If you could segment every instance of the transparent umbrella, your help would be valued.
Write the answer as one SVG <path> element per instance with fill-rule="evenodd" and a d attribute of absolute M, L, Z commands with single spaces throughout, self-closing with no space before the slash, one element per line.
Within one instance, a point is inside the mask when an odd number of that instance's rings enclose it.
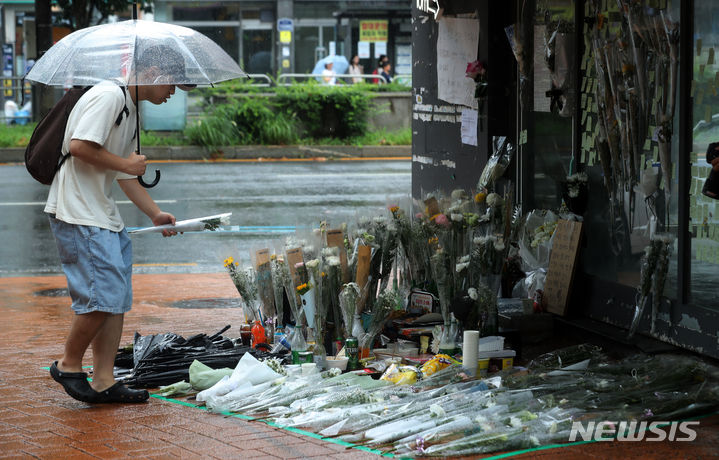
<path fill-rule="evenodd" d="M 144 85 L 159 84 L 156 79 L 150 80 L 142 70 L 156 65 L 164 70 L 161 84 L 174 84 L 186 89 L 194 85 L 208 85 L 248 75 L 240 69 L 236 61 L 213 41 L 204 35 L 189 28 L 165 23 L 133 19 L 126 21 L 95 26 L 73 32 L 56 43 L 38 60 L 25 77 L 26 80 L 53 86 L 89 86 L 110 79 L 121 79 L 134 85 Z M 169 48 L 174 52 L 164 54 L 158 59 L 157 53 L 150 52 L 158 47 Z M 156 171 L 155 185 L 159 179 L 159 171 Z M 146 185 L 140 176 L 140 183 Z M 138 153 L 140 148 L 138 135 Z"/>
<path fill-rule="evenodd" d="M 149 85 L 155 82 L 143 80 L 137 71 L 147 67 L 151 64 L 142 61 L 145 50 L 158 45 L 168 46 L 180 53 L 185 62 L 175 66 L 176 72 L 170 75 L 169 83 L 180 84 L 207 85 L 247 75 L 229 55 L 213 41 L 204 35 L 192 29 L 167 23 L 139 20 L 130 20 L 95 26 L 76 31 L 63 38 L 48 50 L 35 64 L 26 76 L 27 80 L 54 86 L 93 85 L 110 78 L 127 78 L 132 75 L 138 75 L 137 85 Z M 167 56 L 173 60 L 161 68 L 171 68 L 176 56 Z M 154 60 L 152 65 L 158 65 Z"/>

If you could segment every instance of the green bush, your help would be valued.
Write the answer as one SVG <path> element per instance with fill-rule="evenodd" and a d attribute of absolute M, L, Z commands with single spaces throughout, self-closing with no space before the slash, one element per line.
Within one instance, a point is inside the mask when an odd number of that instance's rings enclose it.
<path fill-rule="evenodd" d="M 10 125 L 0 124 L 0 148 L 26 147 L 36 124 L 34 123 L 29 123 L 26 125 Z"/>
<path fill-rule="evenodd" d="M 344 85 L 330 86 L 311 83 L 277 88 L 275 102 L 279 109 L 287 114 L 296 114 L 297 118 L 302 122 L 308 135 L 313 138 L 331 136 L 343 139 L 360 135 L 367 130 L 367 119 L 370 108 L 367 93 L 359 87 L 352 85 Z"/>

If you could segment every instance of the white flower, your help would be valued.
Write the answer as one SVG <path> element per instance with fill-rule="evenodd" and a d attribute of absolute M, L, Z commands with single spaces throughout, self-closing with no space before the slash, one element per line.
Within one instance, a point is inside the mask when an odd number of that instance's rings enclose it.
<path fill-rule="evenodd" d="M 318 267 L 320 262 L 318 259 L 314 259 L 307 261 L 306 264 L 305 264 L 307 268 L 314 269 Z"/>
<path fill-rule="evenodd" d="M 468 289 L 468 293 L 469 297 L 473 300 L 477 300 L 478 296 L 477 289 L 473 287 Z"/>
<path fill-rule="evenodd" d="M 469 266 L 469 262 L 464 262 L 466 263 L 457 263 L 456 266 L 456 271 L 457 273 L 461 273 L 464 270 Z"/>
<path fill-rule="evenodd" d="M 538 446 L 540 445 L 540 441 L 539 440 L 536 436 L 530 434 L 529 439 L 533 446 Z"/>
<path fill-rule="evenodd" d="M 464 218 L 464 216 L 460 213 L 452 213 L 451 216 L 450 215 L 452 221 L 457 222 L 462 222 Z"/>
<path fill-rule="evenodd" d="M 470 257 L 469 255 L 465 255 L 460 258 L 458 262 L 463 263 L 468 263 L 470 261 Z"/>
<path fill-rule="evenodd" d="M 322 249 L 322 256 L 326 257 L 330 257 L 335 255 L 337 252 L 337 248 L 335 247 L 327 247 Z"/>
<path fill-rule="evenodd" d="M 502 239 L 498 239 L 494 241 L 494 246 L 495 250 L 500 251 L 501 251 L 505 249 L 505 245 L 503 240 Z"/>
<path fill-rule="evenodd" d="M 340 264 L 340 258 L 337 256 L 329 256 L 327 259 L 327 261 L 328 265 L 333 266 L 339 266 Z"/>
<path fill-rule="evenodd" d="M 443 418 L 447 415 L 445 411 L 442 407 L 437 404 L 431 404 L 429 408 L 431 414 L 436 417 Z"/>
<path fill-rule="evenodd" d="M 490 207 L 494 207 L 499 206 L 503 203 L 503 198 L 498 194 L 493 192 L 489 194 L 486 198 L 487 205 Z"/>
<path fill-rule="evenodd" d="M 509 422 L 512 427 L 518 428 L 517 427 L 522 427 L 522 422 L 520 418 L 513 416 L 511 416 Z"/>
<path fill-rule="evenodd" d="M 468 196 L 466 191 L 463 189 L 456 189 L 451 192 L 451 198 L 453 201 L 457 201 L 467 199 Z"/>

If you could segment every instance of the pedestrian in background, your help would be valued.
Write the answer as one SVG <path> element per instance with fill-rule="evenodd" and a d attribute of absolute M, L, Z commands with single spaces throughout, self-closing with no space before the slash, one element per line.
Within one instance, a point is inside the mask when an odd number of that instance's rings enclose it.
<path fill-rule="evenodd" d="M 384 64 L 385 62 L 389 62 L 389 57 L 383 54 L 379 56 L 378 63 L 378 67 L 371 73 L 374 75 L 380 75 L 383 69 Z M 377 84 L 381 82 L 380 79 L 372 79 L 373 83 Z"/>
<path fill-rule="evenodd" d="M 391 71 L 391 65 L 389 61 L 387 59 L 382 66 L 382 67 L 380 75 L 384 77 L 386 83 L 390 83 L 392 82 Z"/>
<path fill-rule="evenodd" d="M 136 124 L 137 105 L 141 99 L 158 105 L 167 101 L 176 90 L 170 75 L 184 75 L 185 69 L 183 57 L 169 46 L 161 45 L 148 47 L 137 62 L 149 64 L 138 71 L 143 81 L 154 81 L 152 85 L 131 86 L 124 88 L 119 85 L 133 85 L 133 81 L 125 82 L 106 81 L 91 88 L 78 101 L 69 116 L 62 151 L 70 154 L 54 177 L 44 210 L 48 215 L 66 277 L 74 311 L 62 358 L 52 364 L 50 374 L 73 398 L 90 403 L 125 402 L 144 402 L 150 397 L 147 391 L 130 389 L 114 379 L 114 364 L 123 329 L 124 315 L 132 306 L 132 247 L 120 213 L 111 193 L 115 180 L 130 200 L 157 225 L 174 224 L 176 220 L 173 215 L 161 210 L 137 178 L 145 173 L 146 157 L 134 151 Z M 82 372 L 83 358 L 90 345 L 93 353 L 93 380 L 89 385 L 86 373 Z M 175 231 L 165 230 L 162 236 L 173 236 Z"/>
<path fill-rule="evenodd" d="M 353 75 L 362 75 L 364 72 L 363 66 L 359 64 L 360 60 L 359 55 L 354 55 L 351 60 L 349 65 L 348 74 Z M 352 83 L 362 83 L 362 78 L 352 77 Z"/>
<path fill-rule="evenodd" d="M 333 69 L 333 62 L 326 62 L 325 67 L 322 72 L 323 78 L 323 83 L 330 85 L 335 85 L 336 81 L 336 75 Z"/>

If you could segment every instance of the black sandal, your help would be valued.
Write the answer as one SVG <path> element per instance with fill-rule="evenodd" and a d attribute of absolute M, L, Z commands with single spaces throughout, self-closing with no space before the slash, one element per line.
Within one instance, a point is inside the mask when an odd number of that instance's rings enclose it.
<path fill-rule="evenodd" d="M 109 388 L 100 392 L 96 392 L 97 398 L 95 402 L 102 403 L 137 403 L 144 402 L 149 398 L 149 394 L 147 390 L 136 390 L 128 388 L 119 381 Z"/>
<path fill-rule="evenodd" d="M 88 376 L 85 372 L 68 372 L 60 371 L 57 366 L 58 362 L 56 361 L 50 366 L 50 374 L 54 380 L 62 385 L 67 394 L 77 400 L 88 403 L 96 402 L 98 393 L 89 385 Z"/>

